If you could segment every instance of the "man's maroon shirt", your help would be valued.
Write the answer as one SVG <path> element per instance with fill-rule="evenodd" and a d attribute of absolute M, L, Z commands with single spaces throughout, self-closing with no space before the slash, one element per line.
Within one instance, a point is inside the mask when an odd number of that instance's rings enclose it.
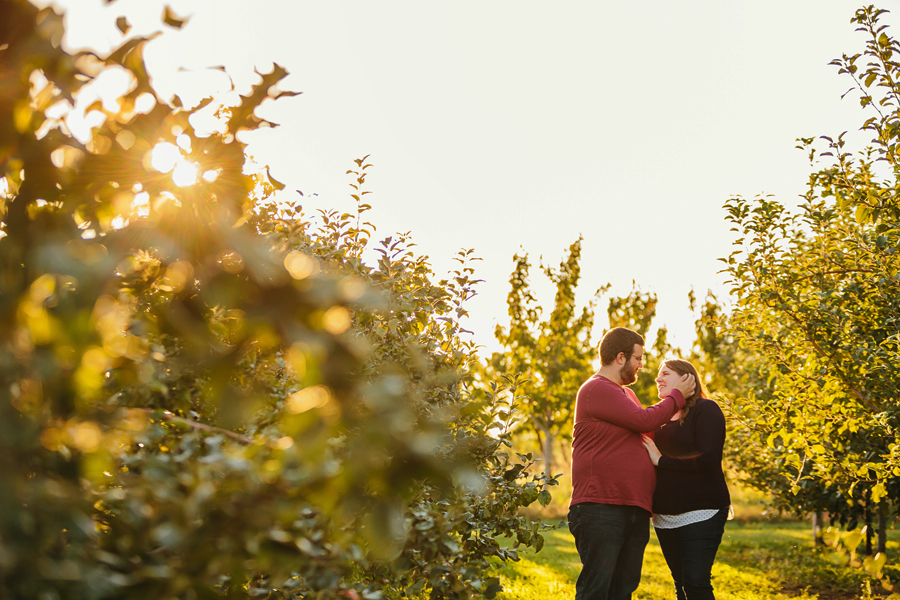
<path fill-rule="evenodd" d="M 637 506 L 651 512 L 656 476 L 653 465 L 642 442 L 642 432 L 651 432 L 671 418 L 686 403 L 680 391 L 675 390 L 661 402 L 646 409 L 642 408 L 634 392 L 616 384 L 601 375 L 595 375 L 581 386 L 577 394 L 572 449 L 572 474 L 573 492 L 570 505 L 586 502 Z"/>

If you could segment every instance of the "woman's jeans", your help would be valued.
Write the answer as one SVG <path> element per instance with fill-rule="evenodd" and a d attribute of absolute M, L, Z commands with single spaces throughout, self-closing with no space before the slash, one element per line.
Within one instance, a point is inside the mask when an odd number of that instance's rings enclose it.
<path fill-rule="evenodd" d="M 711 569 L 724 532 L 724 528 L 729 509 L 725 508 L 716 513 L 713 517 L 704 521 L 672 529 L 655 529 L 660 546 L 673 578 L 678 600 L 715 600 L 711 583 Z"/>
<path fill-rule="evenodd" d="M 643 554 L 649 539 L 649 513 L 644 509 L 634 506 L 588 503 L 580 503 L 570 507 L 568 518 L 569 528 L 575 539 L 576 547 L 583 566 L 576 583 L 576 600 L 628 600 L 640 582 Z"/>

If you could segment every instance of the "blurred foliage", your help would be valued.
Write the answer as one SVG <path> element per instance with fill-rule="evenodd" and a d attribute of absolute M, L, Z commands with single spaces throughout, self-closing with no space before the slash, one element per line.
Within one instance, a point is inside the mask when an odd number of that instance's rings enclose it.
<path fill-rule="evenodd" d="M 540 549 L 544 525 L 517 516 L 518 508 L 549 499 L 550 478 L 525 473 L 533 458 L 505 453 L 521 391 L 511 379 L 475 403 L 467 391 L 473 349 L 459 325 L 474 285 L 469 252 L 461 252 L 454 276 L 438 282 L 406 236 L 389 237 L 374 248 L 374 265 L 362 260 L 375 228 L 361 221 L 367 164 L 361 159 L 350 172 L 358 214 L 322 213 L 316 221 L 272 196 L 282 185 L 263 172 L 251 172 L 238 133 L 272 125 L 254 114 L 260 103 L 294 93 L 275 88 L 287 72 L 276 64 L 236 105 L 219 110 L 220 131 L 200 134 L 193 118 L 213 103 L 210 98 L 191 108 L 157 96 L 141 55 L 151 37 L 128 37 L 128 18 L 119 18 L 122 44 L 107 55 L 63 51 L 64 19 L 51 8 L 40 10 L 21 0 L 0 3 L 0 339 L 0 598 L 301 598 L 492 597 L 500 588 L 487 559 L 517 560 L 517 549 L 502 546 L 497 535 Z M 128 89 L 117 98 L 84 105 L 99 77 L 112 71 L 128 76 Z M 84 112 L 102 115 L 85 140 L 69 128 Z M 161 146 L 177 153 L 177 165 L 155 169 L 154 154 Z M 167 9 L 164 25 L 180 29 L 186 22 Z"/>
<path fill-rule="evenodd" d="M 827 510 L 842 523 L 852 524 L 865 512 L 893 510 L 900 491 L 900 446 L 898 442 L 900 365 L 900 186 L 898 154 L 900 137 L 900 44 L 891 38 L 879 20 L 885 11 L 870 6 L 857 10 L 851 22 L 868 37 L 864 51 L 831 62 L 854 82 L 850 92 L 858 92 L 861 106 L 871 113 L 860 129 L 872 135 L 870 143 L 860 152 L 850 152 L 844 135 L 821 138 L 824 149 L 812 138 L 802 138 L 798 147 L 808 152 L 813 171 L 803 201 L 795 212 L 767 196 L 750 201 L 737 197 L 727 202 L 728 220 L 737 234 L 736 249 L 725 261 L 735 307 L 731 331 L 744 350 L 754 359 L 756 384 L 731 405 L 731 414 L 745 426 L 747 455 L 756 453 L 765 468 L 746 471 L 750 481 L 758 477 L 761 485 L 787 481 L 792 501 L 781 487 L 775 490 L 785 504 L 797 510 Z M 880 566 L 871 570 L 878 578 Z"/>

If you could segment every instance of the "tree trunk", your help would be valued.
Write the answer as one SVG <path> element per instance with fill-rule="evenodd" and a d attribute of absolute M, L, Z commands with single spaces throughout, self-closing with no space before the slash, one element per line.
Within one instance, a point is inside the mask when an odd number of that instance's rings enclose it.
<path fill-rule="evenodd" d="M 867 499 L 865 506 L 865 513 L 866 533 L 865 537 L 866 541 L 865 550 L 865 555 L 870 557 L 873 553 L 873 546 L 872 542 L 873 540 L 872 513 L 869 499 Z"/>
<path fill-rule="evenodd" d="M 546 422 L 536 418 L 532 414 L 531 418 L 542 453 L 544 462 L 543 469 L 544 473 L 549 476 L 553 476 L 553 446 L 556 438 L 552 431 L 545 424 Z"/>
<path fill-rule="evenodd" d="M 544 443 L 544 438 L 541 434 L 542 428 L 536 419 L 532 419 L 535 426 L 535 432 L 539 448 L 543 454 L 545 446 Z"/>
<path fill-rule="evenodd" d="M 549 476 L 554 476 L 553 467 L 553 449 L 555 438 L 549 430 L 543 430 L 543 446 L 542 450 L 544 461 L 544 472 Z"/>
<path fill-rule="evenodd" d="M 817 547 L 826 546 L 822 535 L 823 527 L 823 519 L 821 510 L 813 513 L 812 518 L 812 526 L 815 546 Z"/>
<path fill-rule="evenodd" d="M 886 553 L 886 533 L 887 517 L 886 504 L 881 502 L 878 506 L 878 529 L 877 548 L 877 552 Z"/>
<path fill-rule="evenodd" d="M 559 445 L 560 450 L 567 469 L 566 474 L 571 474 L 571 448 L 569 444 L 566 444 L 566 440 L 560 440 Z"/>

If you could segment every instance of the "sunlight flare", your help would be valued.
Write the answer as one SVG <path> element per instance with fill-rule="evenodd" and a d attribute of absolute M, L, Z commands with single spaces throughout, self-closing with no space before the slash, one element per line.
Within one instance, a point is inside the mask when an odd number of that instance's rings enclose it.
<path fill-rule="evenodd" d="M 175 168 L 177 162 L 182 159 L 181 153 L 178 147 L 168 142 L 163 142 L 156 145 L 151 152 L 151 166 L 158 171 L 162 173 L 167 173 L 171 171 Z"/>
<path fill-rule="evenodd" d="M 185 187 L 197 183 L 199 174 L 198 164 L 187 161 L 183 159 L 179 159 L 174 168 L 172 176 L 174 183 L 180 187 Z"/>
<path fill-rule="evenodd" d="M 153 168 L 162 173 L 172 173 L 173 182 L 180 187 L 185 187 L 197 183 L 200 177 L 199 166 L 195 163 L 187 160 L 183 155 L 181 148 L 169 142 L 161 142 L 155 146 L 151 152 L 150 164 Z M 185 144 L 180 138 L 181 147 L 190 147 L 190 140 Z"/>

